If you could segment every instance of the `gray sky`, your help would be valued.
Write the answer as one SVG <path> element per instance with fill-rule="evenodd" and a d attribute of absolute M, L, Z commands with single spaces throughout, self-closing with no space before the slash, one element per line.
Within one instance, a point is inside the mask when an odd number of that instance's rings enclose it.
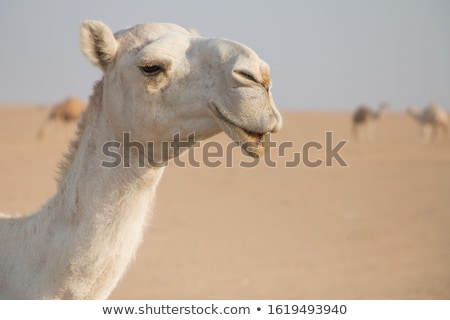
<path fill-rule="evenodd" d="M 139 1 L 95 1 L 91 0 L 61 1 L 37 1 L 9 0 L 0 2 L 0 103 L 32 103 L 45 104 L 57 102 L 68 95 L 76 95 L 87 101 L 93 82 L 102 76 L 81 54 L 78 47 L 78 27 L 84 19 L 102 20 L 114 31 L 143 22 L 171 22 L 186 27 L 196 27 L 204 37 L 223 37 L 241 42 L 253 48 L 271 67 L 274 99 L 281 110 L 295 109 L 352 110 L 359 102 L 375 106 L 384 101 L 389 101 L 394 110 L 402 110 L 408 105 L 423 106 L 431 101 L 436 101 L 450 111 L 450 0 L 347 0 L 269 1 L 265 0 L 249 1 L 242 0 L 212 1 L 153 0 Z"/>

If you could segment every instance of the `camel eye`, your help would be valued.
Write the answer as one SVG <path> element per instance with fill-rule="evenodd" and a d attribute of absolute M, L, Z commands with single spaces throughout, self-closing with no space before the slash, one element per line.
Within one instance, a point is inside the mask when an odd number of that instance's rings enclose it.
<path fill-rule="evenodd" d="M 154 76 L 165 70 L 161 66 L 155 65 L 143 65 L 145 66 L 140 66 L 139 69 L 146 75 L 150 76 Z"/>

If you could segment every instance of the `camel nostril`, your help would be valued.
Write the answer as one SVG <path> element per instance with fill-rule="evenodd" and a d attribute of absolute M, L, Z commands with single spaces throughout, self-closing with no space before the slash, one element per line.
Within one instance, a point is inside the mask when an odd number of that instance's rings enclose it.
<path fill-rule="evenodd" d="M 260 83 L 256 78 L 256 77 L 249 72 L 248 71 L 238 70 L 234 70 L 233 72 L 239 76 L 245 79 L 256 83 Z"/>

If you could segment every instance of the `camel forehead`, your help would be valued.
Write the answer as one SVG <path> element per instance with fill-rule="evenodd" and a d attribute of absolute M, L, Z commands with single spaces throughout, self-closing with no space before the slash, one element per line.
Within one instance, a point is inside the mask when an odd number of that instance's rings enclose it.
<path fill-rule="evenodd" d="M 166 35 L 172 33 L 176 33 L 183 34 L 189 36 L 190 34 L 187 30 L 175 24 L 165 23 L 147 23 L 134 26 L 133 27 L 118 31 L 114 35 L 116 39 L 120 45 L 124 50 L 129 51 L 138 48 Z"/>
<path fill-rule="evenodd" d="M 126 51 L 130 51 L 137 48 L 140 49 L 156 40 L 161 40 L 166 36 L 172 38 L 172 40 L 178 41 L 189 40 L 193 37 L 202 38 L 197 36 L 193 36 L 189 31 L 179 25 L 168 23 L 144 23 L 125 29 L 119 31 L 114 34 L 115 38 L 119 42 L 121 47 Z M 238 42 L 220 38 L 216 38 L 201 44 L 200 46 L 206 49 L 211 49 L 220 52 L 220 55 L 225 57 L 230 56 L 242 55 L 244 57 L 259 60 L 258 55 L 250 48 Z M 264 74 L 267 75 L 268 65 L 264 63 Z M 160 41 L 162 44 L 165 43 L 171 46 L 170 41 Z"/>

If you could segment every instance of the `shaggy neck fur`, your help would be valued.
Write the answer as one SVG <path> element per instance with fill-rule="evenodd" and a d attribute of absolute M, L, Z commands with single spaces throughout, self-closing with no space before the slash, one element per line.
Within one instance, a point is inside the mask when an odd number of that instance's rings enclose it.
<path fill-rule="evenodd" d="M 56 195 L 38 212 L 28 217 L 17 219 L 11 218 L 9 223 L 0 226 L 0 243 L 7 249 L 2 251 L 8 259 L 0 257 L 0 298 L 89 299 L 100 299 L 108 297 L 133 257 L 141 240 L 145 222 L 148 217 L 156 187 L 163 172 L 163 168 L 139 168 L 133 165 L 129 168 L 102 168 L 101 163 L 104 157 L 101 153 L 103 143 L 116 139 L 116 135 L 108 123 L 107 116 L 103 115 L 102 96 L 102 82 L 97 84 L 89 106 L 79 126 L 78 138 L 72 143 L 70 151 L 61 167 L 61 177 Z M 132 156 L 131 163 L 137 160 Z M 6 234 L 6 227 L 11 230 Z M 25 293 L 21 288 L 27 288 Z"/>

